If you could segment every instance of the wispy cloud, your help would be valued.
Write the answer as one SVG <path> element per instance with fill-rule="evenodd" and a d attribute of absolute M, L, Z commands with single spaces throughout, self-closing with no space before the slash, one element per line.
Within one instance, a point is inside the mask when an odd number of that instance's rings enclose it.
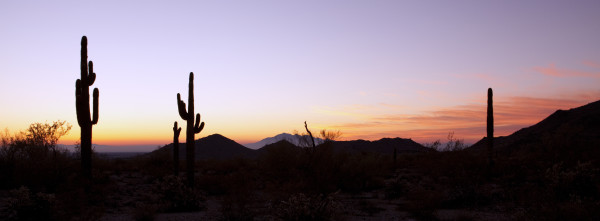
<path fill-rule="evenodd" d="M 583 77 L 600 78 L 600 71 L 589 71 L 573 70 L 555 67 L 557 66 L 553 62 L 546 67 L 535 67 L 533 68 L 535 71 L 548 76 L 561 77 Z M 600 68 L 600 65 L 597 63 L 589 61 L 585 61 L 584 64 L 588 67 L 594 68 L 596 69 Z"/>
<path fill-rule="evenodd" d="M 436 109 L 426 110 L 419 114 L 376 114 L 368 115 L 363 112 L 357 122 L 332 124 L 326 127 L 342 130 L 345 139 L 367 139 L 372 140 L 384 137 L 396 137 L 411 138 L 419 142 L 429 142 L 439 139 L 444 140 L 449 132 L 454 132 L 456 137 L 472 143 L 485 136 L 486 118 L 486 110 L 485 97 L 481 103 L 477 103 Z M 586 93 L 574 94 L 559 98 L 542 98 L 518 96 L 497 99 L 494 104 L 495 136 L 506 136 L 522 128 L 530 126 L 542 120 L 558 109 L 568 109 L 587 104 L 600 98 L 600 91 Z"/>

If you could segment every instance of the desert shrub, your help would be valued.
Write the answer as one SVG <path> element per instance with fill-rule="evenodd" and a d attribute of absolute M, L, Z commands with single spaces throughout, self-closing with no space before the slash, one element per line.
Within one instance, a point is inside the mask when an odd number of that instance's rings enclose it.
<path fill-rule="evenodd" d="M 256 162 L 252 160 L 240 158 L 233 158 L 235 159 L 223 160 L 207 160 L 199 162 L 198 165 L 201 169 L 201 173 L 196 176 L 196 187 L 204 191 L 210 195 L 221 195 L 245 193 L 250 191 L 255 188 L 259 175 L 256 168 Z"/>
<path fill-rule="evenodd" d="M 271 205 L 271 208 L 276 216 L 277 217 L 283 220 L 333 220 L 339 217 L 340 204 L 334 200 L 332 196 L 326 196 L 322 195 L 316 196 L 307 196 L 301 193 L 291 195 L 288 199 L 287 199 Z"/>
<path fill-rule="evenodd" d="M 402 177 L 397 177 L 391 181 L 385 188 L 385 198 L 388 199 L 397 199 L 406 194 L 408 188 L 407 185 L 407 180 Z"/>
<path fill-rule="evenodd" d="M 338 161 L 341 163 L 339 172 L 336 172 L 337 176 L 337 188 L 349 192 L 358 192 L 372 190 L 386 186 L 382 177 L 391 171 L 386 170 L 389 160 L 377 154 L 361 153 L 344 157 Z M 337 155 L 341 157 L 345 155 Z"/>
<path fill-rule="evenodd" d="M 8 201 L 7 211 L 3 215 L 5 220 L 55 220 L 56 218 L 53 212 L 56 204 L 56 199 L 54 194 L 34 193 L 26 187 L 10 190 L 11 196 Z"/>
<path fill-rule="evenodd" d="M 575 200 L 579 199 L 586 200 L 591 200 L 598 199 L 599 194 L 597 185 L 598 181 L 598 175 L 599 169 L 594 167 L 590 162 L 581 163 L 579 162 L 573 167 L 569 168 L 565 167 L 563 163 L 556 164 L 546 170 L 546 176 L 557 200 L 563 201 L 568 200 Z"/>
<path fill-rule="evenodd" d="M 221 203 L 220 211 L 221 215 L 220 219 L 232 221 L 253 220 L 255 216 L 255 212 L 250 209 L 249 204 L 249 200 L 248 195 L 241 195 L 231 194 L 224 197 L 224 199 Z"/>
<path fill-rule="evenodd" d="M 266 153 L 259 158 L 260 168 L 261 172 L 268 178 L 277 178 L 277 184 L 280 185 L 281 183 L 293 181 L 295 180 L 298 174 L 298 170 L 301 164 L 301 158 L 302 150 L 294 146 L 292 147 L 282 146 L 276 146 L 267 150 Z"/>
<path fill-rule="evenodd" d="M 158 178 L 173 174 L 173 161 L 171 153 L 165 149 L 160 150 L 156 151 L 134 158 L 133 166 L 135 170 L 143 171 L 142 172 L 155 178 Z"/>
<path fill-rule="evenodd" d="M 183 178 L 170 175 L 157 180 L 154 185 L 155 186 L 155 190 L 159 197 L 160 204 L 166 212 L 174 212 L 197 211 L 203 208 L 203 203 L 205 200 L 204 196 L 198 191 L 192 188 L 187 187 L 183 179 Z"/>
<path fill-rule="evenodd" d="M 8 189 L 18 187 L 23 185 L 36 190 L 48 190 L 53 191 L 60 185 L 65 182 L 66 178 L 75 171 L 78 165 L 76 160 L 70 157 L 69 151 L 59 149 L 56 145 L 60 137 L 68 133 L 71 127 L 63 121 L 56 121 L 51 124 L 47 123 L 33 123 L 26 131 L 13 134 L 6 131 L 1 135 L 0 150 L 0 187 Z"/>

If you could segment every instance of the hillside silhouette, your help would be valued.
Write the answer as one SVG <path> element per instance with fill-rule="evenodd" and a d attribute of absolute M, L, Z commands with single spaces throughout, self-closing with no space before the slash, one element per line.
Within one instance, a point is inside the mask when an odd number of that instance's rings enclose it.
<path fill-rule="evenodd" d="M 256 151 L 248 148 L 230 139 L 219 134 L 215 134 L 195 140 L 195 151 L 196 159 L 202 160 L 209 159 L 229 159 L 238 157 L 247 158 L 252 158 L 257 156 Z M 155 154 L 172 153 L 173 149 L 173 142 L 156 150 L 149 154 Z M 185 159 L 185 151 L 179 151 L 180 159 Z M 180 149 L 184 150 L 187 146 L 186 143 L 180 143 Z"/>
<path fill-rule="evenodd" d="M 508 136 L 496 137 L 494 140 L 494 146 L 498 152 L 509 152 L 522 149 L 530 146 L 541 145 L 554 146 L 559 145 L 559 148 L 572 148 L 596 146 L 600 146 L 600 101 L 596 101 L 583 106 L 566 110 L 558 110 L 543 120 L 529 127 L 523 128 Z M 467 149 L 476 150 L 483 150 L 486 146 L 486 138 L 483 138 Z"/>
<path fill-rule="evenodd" d="M 335 151 L 339 152 L 354 153 L 361 153 L 365 152 L 374 153 L 385 154 L 389 155 L 393 154 L 395 149 L 399 153 L 412 153 L 429 151 L 429 149 L 411 139 L 395 138 L 382 138 L 382 139 L 375 141 L 360 140 L 346 141 L 337 141 L 333 142 L 333 146 Z"/>
<path fill-rule="evenodd" d="M 216 160 L 239 158 L 257 158 L 269 150 L 273 150 L 278 148 L 293 149 L 303 149 L 289 141 L 284 139 L 274 143 L 268 144 L 256 150 L 248 148 L 226 137 L 219 134 L 213 134 L 195 141 L 195 149 L 196 159 L 203 160 L 211 159 Z M 395 149 L 399 153 L 414 153 L 428 151 L 430 150 L 410 139 L 396 138 L 384 138 L 376 141 L 359 140 L 345 141 L 332 141 L 333 150 L 338 153 L 348 153 L 352 154 L 359 153 L 375 153 L 379 154 L 392 155 Z M 160 148 L 148 154 L 163 154 L 172 153 L 173 142 Z M 179 159 L 185 159 L 185 152 L 180 150 L 179 155 Z M 186 143 L 180 143 L 180 148 L 185 149 Z"/>

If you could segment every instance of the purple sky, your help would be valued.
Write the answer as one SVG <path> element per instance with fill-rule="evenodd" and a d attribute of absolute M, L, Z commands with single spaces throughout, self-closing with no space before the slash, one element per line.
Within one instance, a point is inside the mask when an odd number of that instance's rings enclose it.
<path fill-rule="evenodd" d="M 19 132 L 34 122 L 65 120 L 74 125 L 73 130 L 63 141 L 68 144 L 78 139 L 79 129 L 76 122 L 74 102 L 74 82 L 79 76 L 80 36 L 87 35 L 89 42 L 89 59 L 94 61 L 97 80 L 93 86 L 100 89 L 100 121 L 94 128 L 94 144 L 165 144 L 171 141 L 173 120 L 184 124 L 177 114 L 176 94 L 181 93 L 186 100 L 188 73 L 194 71 L 196 78 L 195 85 L 196 111 L 201 113 L 207 127 L 198 137 L 219 133 L 242 143 L 253 142 L 279 133 L 302 129 L 305 119 L 314 130 L 325 128 L 342 130 L 345 139 L 378 139 L 382 137 L 403 137 L 422 142 L 445 138 L 445 134 L 455 130 L 455 136 L 471 142 L 484 136 L 485 131 L 479 131 L 484 124 L 485 97 L 488 86 L 493 88 L 499 105 L 498 135 L 507 135 L 519 128 L 537 122 L 559 108 L 570 108 L 600 99 L 600 1 L 188 1 L 96 1 L 1 1 L 0 7 L 0 127 Z"/>

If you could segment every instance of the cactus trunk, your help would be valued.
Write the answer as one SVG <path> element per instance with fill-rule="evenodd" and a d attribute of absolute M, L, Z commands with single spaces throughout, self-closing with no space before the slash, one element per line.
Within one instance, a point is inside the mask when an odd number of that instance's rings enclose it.
<path fill-rule="evenodd" d="M 487 111 L 487 143 L 488 157 L 488 161 L 490 166 L 493 165 L 493 144 L 494 134 L 493 136 L 494 130 L 493 108 L 493 93 L 491 88 L 488 89 Z"/>
<path fill-rule="evenodd" d="M 93 71 L 93 65 L 92 61 L 87 62 L 87 40 L 86 36 L 83 36 L 81 42 L 81 60 L 80 64 L 81 78 L 76 80 L 76 109 L 78 124 L 81 129 L 80 145 L 81 153 L 81 159 L 82 173 L 86 178 L 91 178 L 92 165 L 91 160 L 92 148 L 91 150 L 92 140 L 92 126 L 98 123 L 98 104 L 99 92 L 97 88 L 94 88 L 93 95 L 93 114 L 90 114 L 89 93 L 89 87 L 95 82 L 96 75 Z"/>
<path fill-rule="evenodd" d="M 178 106 L 178 110 L 181 118 L 187 121 L 186 134 L 186 175 L 188 183 L 188 186 L 193 187 L 194 185 L 194 176 L 195 154 L 195 134 L 201 132 L 204 127 L 204 122 L 200 123 L 200 115 L 201 114 L 197 113 L 194 119 L 194 108 L 193 85 L 193 72 L 190 72 L 189 81 L 188 101 L 187 112 L 185 102 L 182 101 L 179 93 L 177 94 Z"/>

